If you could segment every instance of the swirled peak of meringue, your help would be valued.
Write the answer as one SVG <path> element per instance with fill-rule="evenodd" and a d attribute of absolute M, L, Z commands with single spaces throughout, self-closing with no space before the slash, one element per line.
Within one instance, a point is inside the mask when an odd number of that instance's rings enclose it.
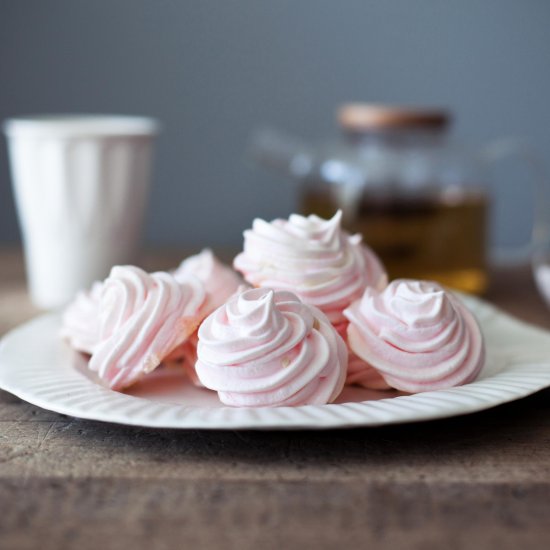
<path fill-rule="evenodd" d="M 92 354 L 98 342 L 99 336 L 99 303 L 102 290 L 102 283 L 96 281 L 88 291 L 80 291 L 75 298 L 66 308 L 63 313 L 62 320 L 61 336 L 66 339 L 72 348 L 85 353 Z"/>
<path fill-rule="evenodd" d="M 382 288 L 387 284 L 387 278 L 381 262 L 370 248 L 362 245 L 360 235 L 350 235 L 341 228 L 342 212 L 338 211 L 331 219 L 325 220 L 315 215 L 305 216 L 294 214 L 287 220 L 279 219 L 269 222 L 259 219 L 254 220 L 252 228 L 244 232 L 244 250 L 234 260 L 234 268 L 241 272 L 249 283 L 257 287 L 269 287 L 294 292 L 303 302 L 316 306 L 324 312 L 334 325 L 345 321 L 342 311 L 354 300 L 360 297 L 367 286 Z"/>
<path fill-rule="evenodd" d="M 381 293 L 369 287 L 361 298 L 344 311 L 350 322 L 348 329 L 348 342 L 351 349 L 369 365 L 376 369 L 391 387 L 410 393 L 447 388 L 467 383 L 475 379 L 484 363 L 484 340 L 478 324 L 472 314 L 457 297 L 434 282 L 401 279 L 393 281 Z"/>
<path fill-rule="evenodd" d="M 328 320 L 319 310 L 303 303 L 293 293 L 263 288 L 247 290 L 230 298 L 228 302 L 206 318 L 199 328 L 198 337 L 196 372 L 203 385 L 218 392 L 221 401 L 227 405 L 253 407 L 286 406 L 330 403 L 338 396 L 343 387 L 347 364 L 347 349 L 342 339 Z"/>
<path fill-rule="evenodd" d="M 188 275 L 192 275 L 196 277 L 203 283 L 206 293 L 206 300 L 203 306 L 203 311 L 206 316 L 223 304 L 230 296 L 236 292 L 238 288 L 242 283 L 241 277 L 230 267 L 218 260 L 210 249 L 205 249 L 198 254 L 189 257 L 181 262 L 180 266 L 172 273 L 176 279 L 184 278 Z"/>
<path fill-rule="evenodd" d="M 170 273 L 161 272 L 149 274 L 139 268 L 131 266 L 115 266 L 103 284 L 99 305 L 99 341 L 88 364 L 110 388 L 123 389 L 155 369 L 165 357 L 186 340 L 196 329 L 201 319 L 199 312 L 206 296 L 202 283 L 191 275 L 182 276 L 178 281 Z"/>

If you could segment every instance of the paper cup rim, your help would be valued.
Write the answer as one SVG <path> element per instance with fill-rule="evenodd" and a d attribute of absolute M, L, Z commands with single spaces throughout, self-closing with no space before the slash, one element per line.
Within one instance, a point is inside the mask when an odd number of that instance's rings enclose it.
<path fill-rule="evenodd" d="M 141 116 L 101 114 L 50 114 L 46 115 L 25 116 L 10 118 L 3 123 L 3 130 L 7 137 L 72 137 L 95 136 L 152 136 L 160 132 L 160 125 L 157 119 Z"/>

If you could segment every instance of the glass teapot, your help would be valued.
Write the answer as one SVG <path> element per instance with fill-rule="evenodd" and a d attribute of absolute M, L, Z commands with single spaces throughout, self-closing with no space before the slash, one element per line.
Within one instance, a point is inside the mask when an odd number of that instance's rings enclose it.
<path fill-rule="evenodd" d="M 346 104 L 339 109 L 337 116 L 343 135 L 340 141 L 313 146 L 271 130 L 260 131 L 252 138 L 251 155 L 262 164 L 289 176 L 300 183 L 300 210 L 305 214 L 314 213 L 327 218 L 340 208 L 343 212 L 343 224 L 349 231 L 362 233 L 365 241 L 380 255 L 391 277 L 410 277 L 436 280 L 451 287 L 468 292 L 483 293 L 487 286 L 487 242 L 489 191 L 485 184 L 487 165 L 510 155 L 518 155 L 527 161 L 537 178 L 538 210 L 531 244 L 514 251 L 516 257 L 530 255 L 537 265 L 546 264 L 550 223 L 550 210 L 543 171 L 527 146 L 516 140 L 499 140 L 474 153 L 451 144 L 447 138 L 450 116 L 443 110 L 402 108 L 365 104 Z M 550 266 L 547 273 L 550 287 Z"/>

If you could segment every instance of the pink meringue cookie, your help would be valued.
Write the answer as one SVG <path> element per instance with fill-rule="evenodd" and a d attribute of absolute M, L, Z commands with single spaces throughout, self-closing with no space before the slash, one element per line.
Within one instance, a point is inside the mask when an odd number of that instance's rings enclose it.
<path fill-rule="evenodd" d="M 227 301 L 227 299 L 243 286 L 243 280 L 232 268 L 219 261 L 210 249 L 204 249 L 198 254 L 186 258 L 172 274 L 177 280 L 188 275 L 196 276 L 203 284 L 206 292 L 206 299 L 201 308 L 201 316 L 204 318 Z M 169 359 L 180 361 L 192 382 L 198 386 L 202 386 L 195 372 L 195 365 L 197 357 L 196 350 L 198 339 L 196 331 L 187 340 Z"/>
<path fill-rule="evenodd" d="M 344 384 L 347 362 L 347 352 L 344 342 L 325 316 L 317 309 L 302 303 L 293 293 L 262 288 L 246 290 L 235 296 L 209 316 L 199 327 L 196 372 L 203 385 L 218 392 L 221 402 L 233 406 L 258 407 L 291 406 L 331 403 L 339 394 Z"/>
<path fill-rule="evenodd" d="M 77 350 L 88 354 L 92 354 L 99 340 L 99 303 L 102 290 L 102 283 L 96 281 L 88 291 L 80 291 L 63 312 L 62 321 L 61 336 L 68 341 L 71 347 Z"/>
<path fill-rule="evenodd" d="M 392 389 L 390 385 L 386 382 L 380 373 L 375 369 L 367 364 L 350 350 L 349 354 L 350 358 L 348 366 L 346 381 L 346 385 L 354 385 L 361 386 L 368 389 L 375 390 L 384 391 Z"/>
<path fill-rule="evenodd" d="M 197 278 L 190 275 L 182 276 L 177 280 L 168 273 L 161 272 L 149 274 L 134 266 L 115 266 L 104 283 L 99 304 L 99 339 L 88 365 L 110 388 L 118 390 L 129 386 L 146 374 L 151 372 L 195 331 L 201 320 L 200 309 L 205 299 L 205 292 L 202 284 Z"/>
<path fill-rule="evenodd" d="M 223 304 L 230 296 L 236 292 L 238 288 L 243 282 L 240 276 L 230 267 L 224 264 L 218 260 L 210 249 L 205 249 L 198 254 L 189 257 L 181 262 L 180 266 L 172 273 L 178 281 L 181 277 L 185 278 L 188 274 L 196 277 L 203 283 L 206 293 L 206 300 L 202 307 L 205 316 L 209 314 Z"/>
<path fill-rule="evenodd" d="M 355 302 L 344 312 L 350 321 L 348 329 L 348 341 L 352 350 L 367 363 L 378 371 L 391 387 L 411 393 L 441 389 L 468 383 L 476 378 L 484 363 L 484 340 L 480 329 L 474 317 L 456 296 L 446 291 L 438 283 L 403 279 L 393 281 L 381 293 L 372 288 L 367 288 L 362 299 Z"/>
<path fill-rule="evenodd" d="M 204 387 L 197 375 L 195 368 L 197 357 L 198 335 L 198 328 L 186 341 L 184 345 L 180 346 L 177 351 L 178 355 L 175 359 L 180 360 L 188 376 L 194 385 L 198 387 Z M 236 293 L 241 293 L 250 289 L 250 286 L 241 283 L 237 289 Z"/>
<path fill-rule="evenodd" d="M 343 310 L 363 294 L 364 289 L 369 285 L 381 290 L 387 283 L 387 277 L 380 261 L 371 249 L 361 244 L 361 235 L 350 235 L 341 228 L 342 212 L 338 211 L 331 220 L 325 220 L 313 215 L 306 217 L 293 213 L 288 220 L 279 219 L 269 222 L 255 218 L 252 229 L 244 231 L 244 251 L 233 260 L 235 269 L 241 272 L 249 283 L 257 287 L 267 287 L 293 292 L 305 303 L 318 307 L 334 325 L 344 322 Z"/>
<path fill-rule="evenodd" d="M 380 373 L 373 368 L 351 350 L 348 344 L 348 365 L 346 379 L 346 385 L 359 385 L 369 389 L 378 390 L 387 390 L 391 389 Z M 347 331 L 349 323 L 347 322 L 338 324 L 335 328 L 347 345 L 348 341 Z"/>

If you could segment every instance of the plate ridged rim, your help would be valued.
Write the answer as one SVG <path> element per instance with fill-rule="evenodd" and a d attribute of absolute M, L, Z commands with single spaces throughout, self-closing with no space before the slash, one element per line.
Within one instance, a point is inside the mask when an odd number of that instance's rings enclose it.
<path fill-rule="evenodd" d="M 476 412 L 525 397 L 550 386 L 550 333 L 515 319 L 480 299 L 469 297 L 464 300 L 478 318 L 486 337 L 488 354 L 497 354 L 501 363 L 499 372 L 461 387 L 363 402 L 294 407 L 244 409 L 225 407 L 213 408 L 163 403 L 112 391 L 98 385 L 69 364 L 48 364 L 37 360 L 14 370 L 11 358 L 22 342 L 37 340 L 44 348 L 34 350 L 38 358 L 47 354 L 49 345 L 53 346 L 57 337 L 60 319 L 57 314 L 46 314 L 36 318 L 6 334 L 0 343 L 0 388 L 5 390 L 30 403 L 55 412 L 85 419 L 156 428 L 199 429 L 319 429 L 376 426 L 431 420 Z"/>

